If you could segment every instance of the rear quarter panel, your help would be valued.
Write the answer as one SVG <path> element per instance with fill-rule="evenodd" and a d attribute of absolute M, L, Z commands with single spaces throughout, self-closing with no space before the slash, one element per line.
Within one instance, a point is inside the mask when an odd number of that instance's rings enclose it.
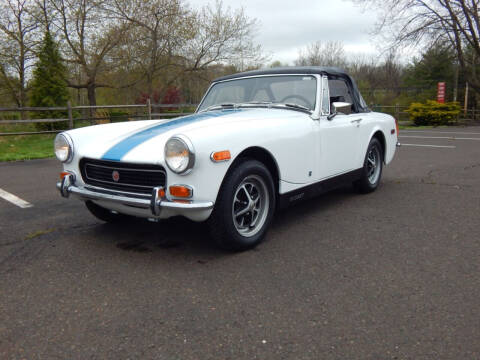
<path fill-rule="evenodd" d="M 375 112 L 370 112 L 361 115 L 363 120 L 360 126 L 361 141 L 360 142 L 360 149 L 361 154 L 365 155 L 370 141 L 375 134 L 379 131 L 382 133 L 385 139 L 385 147 L 384 160 L 385 164 L 389 164 L 392 160 L 396 151 L 397 137 L 395 119 L 391 116 L 387 114 Z M 362 156 L 358 164 L 358 168 L 363 167 L 364 156 Z M 392 135 L 392 129 L 394 132 Z"/>

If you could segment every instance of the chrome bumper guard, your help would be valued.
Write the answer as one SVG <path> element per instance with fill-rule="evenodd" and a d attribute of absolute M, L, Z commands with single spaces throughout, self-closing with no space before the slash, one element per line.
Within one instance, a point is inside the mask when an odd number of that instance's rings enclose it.
<path fill-rule="evenodd" d="M 65 176 L 62 180 L 56 184 L 57 189 L 58 189 L 63 197 L 68 198 L 71 193 L 84 199 L 93 200 L 104 200 L 126 205 L 148 209 L 149 207 L 152 215 L 159 216 L 163 208 L 184 211 L 191 211 L 208 210 L 213 208 L 213 202 L 189 202 L 187 203 L 171 201 L 164 198 L 159 197 L 159 191 L 163 189 L 162 187 L 155 187 L 152 192 L 152 196 L 143 198 L 129 197 L 128 195 L 124 195 L 112 193 L 106 193 L 99 191 L 93 191 L 84 187 L 74 185 L 75 181 L 75 174 L 71 174 Z"/>

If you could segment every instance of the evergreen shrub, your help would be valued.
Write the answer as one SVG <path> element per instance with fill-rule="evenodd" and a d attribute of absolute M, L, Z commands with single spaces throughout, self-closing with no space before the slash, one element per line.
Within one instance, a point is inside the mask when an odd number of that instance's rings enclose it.
<path fill-rule="evenodd" d="M 424 104 L 420 103 L 412 103 L 406 111 L 409 113 L 410 118 L 416 126 L 423 126 L 428 125 L 432 126 L 449 125 L 455 125 L 458 120 L 458 116 L 461 110 L 460 106 L 458 102 L 454 102 L 440 103 L 436 101 L 428 100 Z"/>

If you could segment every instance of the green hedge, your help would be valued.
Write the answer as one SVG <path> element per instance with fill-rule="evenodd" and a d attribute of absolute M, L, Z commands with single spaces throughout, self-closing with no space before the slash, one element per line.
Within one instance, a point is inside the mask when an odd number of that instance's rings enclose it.
<path fill-rule="evenodd" d="M 412 103 L 406 112 L 408 112 L 413 123 L 418 126 L 429 125 L 437 126 L 442 125 L 453 125 L 457 123 L 459 114 L 461 110 L 459 103 L 456 102 L 440 103 L 436 101 L 427 100 L 426 104 L 418 103 Z"/>

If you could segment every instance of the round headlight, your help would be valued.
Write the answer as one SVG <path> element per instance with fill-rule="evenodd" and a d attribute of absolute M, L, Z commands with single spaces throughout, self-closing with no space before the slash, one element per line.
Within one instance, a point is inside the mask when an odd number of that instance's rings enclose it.
<path fill-rule="evenodd" d="M 168 167 L 174 172 L 178 174 L 186 174 L 193 168 L 195 160 L 195 156 L 193 147 L 189 139 L 184 136 L 174 136 L 168 140 L 165 146 L 165 160 Z"/>
<path fill-rule="evenodd" d="M 73 157 L 73 143 L 69 135 L 61 133 L 56 136 L 54 143 L 55 154 L 58 160 L 62 162 L 70 162 Z"/>

